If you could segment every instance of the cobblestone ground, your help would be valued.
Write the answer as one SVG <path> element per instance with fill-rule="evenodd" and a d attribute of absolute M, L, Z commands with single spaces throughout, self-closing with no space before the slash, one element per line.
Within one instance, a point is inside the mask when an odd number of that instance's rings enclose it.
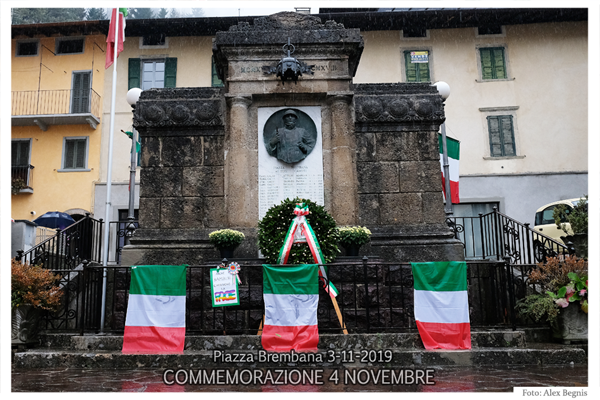
<path fill-rule="evenodd" d="M 503 366 L 501 367 L 448 367 L 436 369 L 430 372 L 430 380 L 433 384 L 413 383 L 415 378 L 406 370 L 394 369 L 396 380 L 402 370 L 405 384 L 392 384 L 390 376 L 377 369 L 361 370 L 341 370 L 323 369 L 321 373 L 320 384 L 261 384 L 250 381 L 246 384 L 230 385 L 200 384 L 168 385 L 163 382 L 163 370 L 139 370 L 135 371 L 113 370 L 87 370 L 65 369 L 39 370 L 12 370 L 12 392 L 19 392 L 512 392 L 515 387 L 588 387 L 588 366 Z M 299 379 L 299 375 L 290 374 L 289 380 L 293 381 Z M 178 379 L 184 381 L 186 374 L 179 372 Z M 169 374 L 167 380 L 174 381 L 174 374 Z M 239 375 L 243 381 L 248 381 L 248 376 Z M 334 377 L 340 379 L 336 384 Z M 280 375 L 280 382 L 285 382 Z"/>

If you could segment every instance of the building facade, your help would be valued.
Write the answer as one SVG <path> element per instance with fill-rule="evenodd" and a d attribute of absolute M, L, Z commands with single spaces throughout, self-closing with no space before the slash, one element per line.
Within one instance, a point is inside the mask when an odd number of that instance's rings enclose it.
<path fill-rule="evenodd" d="M 34 26 L 24 25 L 13 27 L 11 71 L 12 75 L 11 145 L 12 149 L 12 219 L 32 220 L 48 211 L 59 211 L 69 213 L 76 221 L 93 211 L 94 184 L 100 177 L 100 166 L 102 126 L 102 98 L 104 94 L 104 61 L 105 37 L 97 22 L 86 23 L 44 24 L 44 29 Z"/>
<path fill-rule="evenodd" d="M 483 9 L 404 11 L 321 9 L 318 15 L 324 21 L 331 19 L 349 28 L 359 28 L 364 40 L 364 48 L 353 82 L 358 83 L 448 82 L 452 91 L 445 104 L 447 134 L 461 141 L 460 168 L 460 204 L 454 206 L 456 216 L 489 212 L 493 206 L 518 221 L 532 223 L 537 207 L 555 200 L 581 196 L 587 193 L 587 137 L 588 133 L 587 74 L 587 11 L 583 9 Z M 29 171 L 35 179 L 30 187 L 34 192 L 13 196 L 13 218 L 29 218 L 31 211 L 72 210 L 90 211 L 96 218 L 105 218 L 109 128 L 109 119 L 113 66 L 104 71 L 105 36 L 84 33 L 84 52 L 57 56 L 57 37 L 21 33 L 13 27 L 13 165 L 34 165 Z M 113 145 L 111 220 L 122 219 L 128 205 L 131 139 L 120 131 L 131 131 L 133 114 L 125 96 L 131 86 L 149 90 L 155 87 L 217 87 L 223 85 L 214 68 L 212 43 L 215 34 L 243 21 L 253 23 L 253 17 L 185 18 L 161 20 L 127 20 L 125 47 L 117 61 L 116 109 Z M 98 111 L 91 111 L 97 123 L 82 122 L 75 125 L 54 125 L 39 118 L 30 118 L 29 125 L 19 126 L 22 115 L 41 115 L 18 109 L 15 93 L 46 90 L 73 90 L 77 84 L 88 85 L 99 97 Z M 65 154 L 72 158 L 70 149 L 78 149 L 85 146 L 86 164 L 81 167 L 65 166 Z M 18 46 L 31 53 L 37 40 L 38 54 L 17 56 Z M 93 22 L 104 35 L 108 29 L 108 21 Z M 43 192 L 44 210 L 34 200 Z M 77 193 L 65 191 L 65 187 L 78 187 Z M 84 80 L 86 71 L 90 72 L 90 83 Z M 136 188 L 136 209 L 139 196 Z"/>

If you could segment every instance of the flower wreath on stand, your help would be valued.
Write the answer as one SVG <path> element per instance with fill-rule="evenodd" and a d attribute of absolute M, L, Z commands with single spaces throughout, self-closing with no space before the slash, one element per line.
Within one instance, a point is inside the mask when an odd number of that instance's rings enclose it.
<path fill-rule="evenodd" d="M 262 220 L 258 224 L 258 242 L 259 248 L 267 263 L 276 264 L 291 223 L 295 216 L 294 211 L 298 202 L 303 204 L 309 208 L 309 214 L 305 216 L 316 236 L 326 263 L 333 261 L 340 252 L 338 247 L 339 235 L 335 221 L 323 207 L 307 199 L 296 198 L 292 200 L 288 198 L 281 203 L 269 209 Z M 290 251 L 287 264 L 314 264 L 314 259 L 310 249 L 306 243 L 294 243 Z"/>

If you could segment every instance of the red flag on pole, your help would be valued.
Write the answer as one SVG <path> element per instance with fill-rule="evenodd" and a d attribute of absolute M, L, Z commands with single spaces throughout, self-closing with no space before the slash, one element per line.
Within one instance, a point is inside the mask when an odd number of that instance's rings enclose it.
<path fill-rule="evenodd" d="M 112 12 L 111 21 L 109 26 L 109 30 L 106 41 L 107 43 L 106 58 L 105 69 L 109 68 L 114 62 L 115 31 L 116 25 L 117 9 L 113 9 Z M 118 23 L 117 55 L 117 57 L 123 51 L 123 47 L 125 26 L 125 18 L 124 18 L 127 14 L 126 8 L 118 9 L 118 14 L 119 18 Z"/>

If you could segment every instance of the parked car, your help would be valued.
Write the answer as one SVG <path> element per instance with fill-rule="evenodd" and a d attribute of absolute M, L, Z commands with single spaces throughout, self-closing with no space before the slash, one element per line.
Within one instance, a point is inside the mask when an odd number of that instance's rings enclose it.
<path fill-rule="evenodd" d="M 568 215 L 575 205 L 576 206 L 581 199 L 579 198 L 570 199 L 562 200 L 547 204 L 541 207 L 536 211 L 535 218 L 534 229 L 562 243 L 561 236 L 566 236 L 566 233 L 561 229 L 557 227 L 553 217 L 554 209 L 558 204 L 565 204 L 567 208 L 566 214 Z M 573 233 L 569 223 L 565 221 L 561 221 L 561 223 L 565 223 L 565 227 L 571 236 Z"/>

